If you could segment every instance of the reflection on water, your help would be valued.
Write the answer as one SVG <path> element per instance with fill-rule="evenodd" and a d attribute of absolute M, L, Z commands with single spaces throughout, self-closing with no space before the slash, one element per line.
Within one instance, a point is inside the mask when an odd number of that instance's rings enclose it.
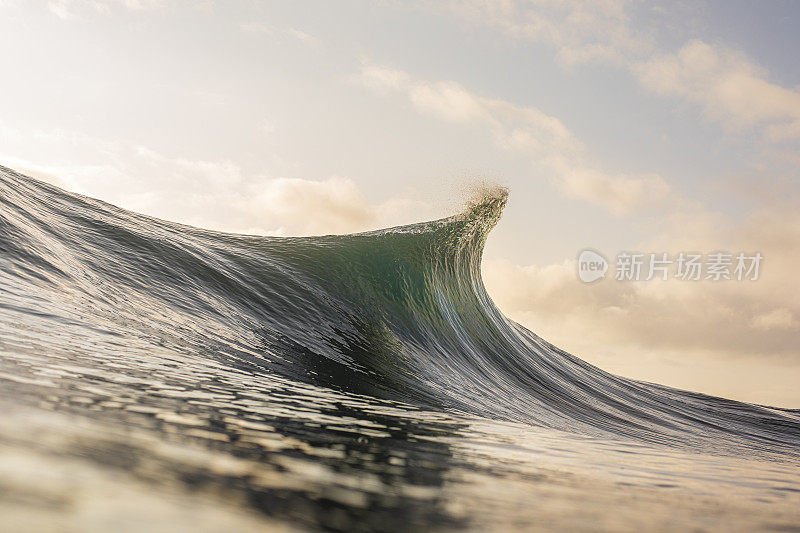
<path fill-rule="evenodd" d="M 201 530 L 328 529 L 348 531 L 439 529 L 506 530 L 535 527 L 577 530 L 618 529 L 784 529 L 800 525 L 800 479 L 797 460 L 789 456 L 761 459 L 704 454 L 625 441 L 582 437 L 523 425 L 432 411 L 299 383 L 263 371 L 184 354 L 88 331 L 77 323 L 60 323 L 56 343 L 47 317 L 5 308 L 0 326 L 0 395 L 4 415 L 0 420 L 0 522 L 11 530 Z"/>

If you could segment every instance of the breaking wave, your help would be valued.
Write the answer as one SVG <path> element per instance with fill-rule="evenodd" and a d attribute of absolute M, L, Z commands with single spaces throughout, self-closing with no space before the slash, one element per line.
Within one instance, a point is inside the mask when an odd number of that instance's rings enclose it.
<path fill-rule="evenodd" d="M 796 450 L 800 440 L 799 412 L 726 400 L 611 375 L 555 347 L 502 315 L 489 297 L 479 273 L 486 236 L 499 220 L 507 198 L 506 190 L 492 190 L 457 215 L 440 220 L 351 235 L 287 238 L 234 235 L 194 228 L 133 213 L 94 199 L 74 195 L 0 166 L 0 307 L 47 318 L 54 327 L 41 344 L 70 342 L 60 325 L 71 324 L 93 338 L 124 344 L 129 341 L 173 350 L 250 372 L 253 388 L 258 388 L 259 376 L 265 374 L 358 394 L 591 435 L 618 436 L 670 444 L 728 445 L 767 450 Z"/>

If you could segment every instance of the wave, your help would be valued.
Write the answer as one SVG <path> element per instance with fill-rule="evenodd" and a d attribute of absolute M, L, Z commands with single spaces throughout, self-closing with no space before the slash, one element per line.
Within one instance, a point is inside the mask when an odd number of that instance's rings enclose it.
<path fill-rule="evenodd" d="M 95 338 L 165 347 L 250 372 L 255 387 L 262 373 L 348 392 L 589 435 L 628 437 L 645 441 L 713 447 L 746 445 L 753 450 L 796 450 L 800 444 L 800 418 L 798 411 L 749 404 L 675 389 L 611 375 L 554 346 L 502 315 L 487 293 L 479 272 L 486 237 L 499 220 L 509 194 L 503 188 L 490 191 L 460 214 L 440 220 L 351 235 L 287 238 L 235 235 L 195 228 L 133 213 L 95 199 L 73 194 L 0 166 L 0 283 L 7 297 L 0 298 L 0 307 L 49 317 L 54 329 L 41 345 L 65 341 L 58 324 L 78 325 Z"/>

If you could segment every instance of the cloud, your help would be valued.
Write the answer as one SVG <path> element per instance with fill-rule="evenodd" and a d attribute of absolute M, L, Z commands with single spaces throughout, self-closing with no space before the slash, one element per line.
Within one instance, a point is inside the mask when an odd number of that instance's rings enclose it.
<path fill-rule="evenodd" d="M 321 39 L 302 30 L 293 27 L 283 28 L 257 21 L 244 23 L 240 25 L 240 29 L 245 33 L 266 35 L 279 40 L 289 40 L 298 42 L 311 49 L 320 49 L 323 44 Z"/>
<path fill-rule="evenodd" d="M 332 177 L 321 181 L 314 181 L 295 178 L 277 178 L 266 183 L 256 195 L 254 200 L 259 209 L 264 208 L 272 218 L 279 220 L 284 224 L 283 228 L 290 226 L 302 228 L 301 232 L 307 234 L 346 233 L 367 229 L 372 225 L 378 223 L 377 209 L 369 204 L 353 181 L 345 178 Z"/>
<path fill-rule="evenodd" d="M 631 2 L 618 0 L 585 1 L 581 0 L 459 0 L 444 4 L 444 10 L 477 24 L 489 24 L 516 38 L 523 38 L 552 45 L 557 49 L 557 58 L 565 64 L 573 65 L 596 59 L 622 63 L 628 55 L 646 53 L 652 46 L 649 38 L 632 30 L 626 8 Z"/>
<path fill-rule="evenodd" d="M 47 5 L 51 13 L 60 18 L 65 19 L 73 18 L 74 16 L 72 9 L 74 9 L 74 2 L 71 0 L 50 0 Z"/>
<path fill-rule="evenodd" d="M 793 312 L 786 308 L 775 308 L 768 312 L 757 315 L 750 322 L 750 326 L 755 329 L 768 332 L 775 330 L 800 330 L 800 324 L 795 317 Z"/>
<path fill-rule="evenodd" d="M 371 89 L 384 94 L 394 92 L 403 93 L 419 112 L 455 124 L 484 126 L 493 136 L 495 143 L 499 148 L 527 155 L 534 164 L 548 171 L 557 187 L 568 195 L 593 203 L 618 216 L 644 208 L 658 206 L 674 201 L 667 183 L 657 174 L 643 175 L 609 174 L 588 163 L 583 145 L 558 118 L 549 115 L 534 107 L 517 105 L 506 101 L 479 96 L 453 81 L 428 81 L 416 79 L 406 72 L 383 66 L 365 64 L 356 78 L 358 82 Z"/>
<path fill-rule="evenodd" d="M 677 53 L 655 56 L 633 67 L 642 84 L 657 94 L 678 96 L 703 106 L 709 116 L 735 129 L 763 125 L 770 140 L 782 140 L 800 135 L 800 92 L 783 88 L 765 81 L 766 72 L 735 51 L 713 46 L 698 39 L 685 44 Z"/>
<path fill-rule="evenodd" d="M 296 28 L 287 28 L 285 31 L 286 34 L 292 37 L 307 46 L 311 48 L 319 48 L 322 46 L 322 42 L 319 38 L 304 31 L 300 30 Z"/>
<path fill-rule="evenodd" d="M 660 220 L 661 232 L 647 242 L 640 243 L 639 251 L 677 255 L 680 251 L 709 253 L 720 250 L 763 254 L 758 281 L 681 281 L 619 282 L 612 277 L 589 285 L 579 282 L 574 259 L 544 266 L 521 266 L 505 260 L 488 260 L 483 268 L 487 289 L 502 310 L 558 346 L 609 369 L 644 379 L 663 381 L 666 375 L 673 385 L 694 387 L 715 394 L 727 394 L 752 401 L 775 402 L 794 407 L 800 406 L 800 394 L 788 381 L 797 379 L 800 360 L 800 287 L 786 281 L 795 279 L 800 258 L 800 217 L 792 208 L 778 209 L 773 206 L 737 222 L 720 214 L 701 210 L 674 213 Z M 694 363 L 720 368 L 720 361 L 748 369 L 728 383 L 712 373 L 705 377 L 690 377 Z M 756 391 L 751 375 L 787 386 L 780 391 Z M 605 250 L 612 265 L 619 250 Z"/>
<path fill-rule="evenodd" d="M 534 108 L 516 105 L 505 101 L 478 96 L 454 81 L 444 81 L 432 82 L 415 79 L 403 71 L 384 66 L 365 64 L 356 79 L 366 87 L 383 92 L 390 90 L 404 93 L 420 112 L 448 121 L 458 123 L 483 123 L 489 126 L 501 147 L 516 150 L 534 148 L 563 152 L 581 149 L 581 145 L 561 121 Z"/>
<path fill-rule="evenodd" d="M 645 88 L 658 95 L 678 97 L 703 107 L 708 117 L 737 132 L 748 127 L 763 127 L 764 138 L 771 142 L 800 139 L 800 92 L 768 82 L 767 72 L 736 50 L 695 39 L 687 42 L 675 53 L 657 53 L 653 37 L 654 28 L 635 32 L 628 12 L 632 2 L 621 0 L 589 1 L 579 0 L 472 0 L 448 3 L 444 11 L 475 23 L 497 28 L 512 37 L 545 43 L 555 47 L 557 59 L 570 66 L 591 61 L 601 61 L 628 69 Z"/>
<path fill-rule="evenodd" d="M 120 7 L 129 10 L 143 10 L 159 8 L 165 5 L 164 0 L 49 0 L 47 4 L 49 11 L 60 18 L 65 19 L 77 18 L 80 14 L 87 13 L 109 13 L 113 8 Z"/>
<path fill-rule="evenodd" d="M 623 282 L 607 279 L 590 286 L 581 284 L 576 275 L 575 261 L 543 267 L 520 266 L 500 261 L 488 263 L 486 270 L 487 284 L 503 309 L 543 324 L 546 329 L 561 324 L 569 324 L 575 331 L 557 331 L 557 335 L 571 335 L 589 338 L 598 345 L 630 345 L 641 348 L 698 350 L 722 355 L 786 357 L 798 358 L 796 347 L 800 337 L 800 327 L 794 316 L 800 309 L 796 304 L 789 309 L 783 299 L 769 297 L 772 290 L 769 281 L 760 287 L 757 282 L 734 281 L 726 283 L 669 281 L 663 282 Z"/>
<path fill-rule="evenodd" d="M 368 202 L 354 181 L 346 177 L 332 176 L 318 181 L 289 177 L 273 177 L 264 174 L 246 175 L 234 163 L 191 160 L 168 157 L 141 147 L 137 149 L 138 161 L 146 162 L 146 168 L 138 171 L 138 175 L 149 174 L 159 181 L 136 179 L 136 186 L 125 188 L 115 194 L 139 211 L 198 226 L 240 233 L 252 233 L 268 235 L 312 235 L 355 232 L 415 221 L 409 218 L 415 211 L 430 212 L 431 208 L 423 202 L 398 197 L 375 204 Z M 114 190 L 104 191 L 103 198 L 119 189 L 119 182 L 114 184 Z"/>
<path fill-rule="evenodd" d="M 99 198 L 124 208 L 165 219 L 205 228 L 238 233 L 269 235 L 306 235 L 354 232 L 419 221 L 415 218 L 438 214 L 431 204 L 408 197 L 391 198 L 377 203 L 368 201 L 353 180 L 346 177 L 332 176 L 315 180 L 258 173 L 246 173 L 234 162 L 191 159 L 166 155 L 145 146 L 105 140 L 70 132 L 27 132 L 0 127 L 0 139 L 11 135 L 18 141 L 27 138 L 38 151 L 67 154 L 49 164 L 35 164 L 22 158 L 0 153 L 0 163 L 68 190 Z"/>
<path fill-rule="evenodd" d="M 552 164 L 561 170 L 562 180 L 558 183 L 568 195 L 585 200 L 603 207 L 613 214 L 622 215 L 652 207 L 658 208 L 675 203 L 675 198 L 670 195 L 670 187 L 658 174 L 651 174 L 640 176 L 620 175 L 610 175 L 591 168 L 576 167 L 567 163 L 561 158 Z"/>

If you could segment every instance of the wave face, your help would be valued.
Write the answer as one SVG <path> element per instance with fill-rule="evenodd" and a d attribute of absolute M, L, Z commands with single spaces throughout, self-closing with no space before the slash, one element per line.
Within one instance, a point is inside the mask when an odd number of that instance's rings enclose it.
<path fill-rule="evenodd" d="M 145 343 L 251 372 L 255 388 L 260 373 L 353 393 L 435 408 L 591 435 L 625 437 L 655 442 L 719 448 L 746 446 L 749 450 L 796 451 L 800 440 L 799 412 L 742 403 L 613 376 L 559 349 L 502 315 L 486 292 L 479 272 L 483 247 L 506 202 L 506 191 L 490 194 L 455 217 L 361 234 L 299 238 L 276 238 L 225 234 L 154 219 L 65 191 L 0 167 L 0 273 L 5 294 L 0 307 L 47 317 L 55 326 L 41 344 L 68 342 L 59 326 L 82 329 L 99 343 Z"/>

